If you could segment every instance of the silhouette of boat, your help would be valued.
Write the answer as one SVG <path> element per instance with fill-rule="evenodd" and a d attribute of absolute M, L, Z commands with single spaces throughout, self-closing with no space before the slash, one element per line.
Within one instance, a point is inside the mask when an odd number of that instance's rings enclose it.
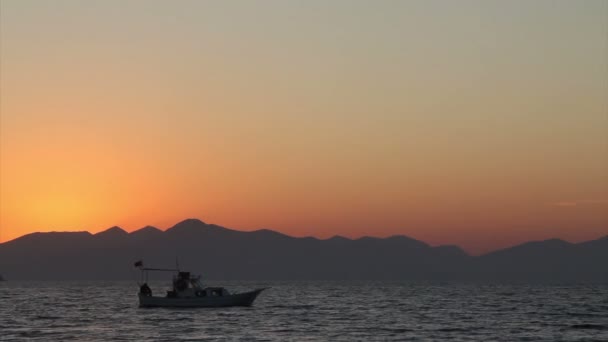
<path fill-rule="evenodd" d="M 251 306 L 257 297 L 265 288 L 260 288 L 252 291 L 240 293 L 231 293 L 226 289 L 222 287 L 205 287 L 200 281 L 200 276 L 191 275 L 190 272 L 184 272 L 177 269 L 169 269 L 145 268 L 141 267 L 142 273 L 142 278 L 146 280 L 140 283 L 140 289 L 138 295 L 140 307 L 219 307 L 242 306 Z M 158 271 L 175 272 L 172 289 L 167 291 L 166 296 L 153 296 L 151 288 L 147 285 L 148 271 Z"/>

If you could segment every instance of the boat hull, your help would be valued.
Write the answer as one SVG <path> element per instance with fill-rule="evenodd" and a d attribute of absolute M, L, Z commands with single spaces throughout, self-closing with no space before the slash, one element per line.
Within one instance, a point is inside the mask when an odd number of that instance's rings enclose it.
<path fill-rule="evenodd" d="M 257 297 L 264 289 L 256 289 L 256 290 L 248 292 L 229 295 L 228 296 L 206 297 L 178 297 L 176 298 L 164 297 L 146 296 L 139 293 L 139 301 L 140 307 L 179 307 L 186 308 L 209 307 L 220 307 L 243 306 L 251 306 Z"/>

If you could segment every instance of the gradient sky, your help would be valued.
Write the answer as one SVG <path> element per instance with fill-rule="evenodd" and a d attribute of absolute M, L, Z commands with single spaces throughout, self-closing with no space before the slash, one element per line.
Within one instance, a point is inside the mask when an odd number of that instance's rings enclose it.
<path fill-rule="evenodd" d="M 1 0 L 0 5 L 0 242 L 34 231 L 67 230 L 99 231 L 115 224 L 132 231 L 148 224 L 166 228 L 189 216 L 240 230 L 269 228 L 297 236 L 386 236 L 400 233 L 434 244 L 457 244 L 475 254 L 533 239 L 560 238 L 576 242 L 608 235 L 608 1 L 47 1 Z"/>

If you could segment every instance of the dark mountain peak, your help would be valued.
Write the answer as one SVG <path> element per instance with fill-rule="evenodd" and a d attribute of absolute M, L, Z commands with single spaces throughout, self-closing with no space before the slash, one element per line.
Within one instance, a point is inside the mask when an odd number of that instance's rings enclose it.
<path fill-rule="evenodd" d="M 388 244 L 392 246 L 401 246 L 411 248 L 426 248 L 431 247 L 424 242 L 402 235 L 394 235 L 386 238 L 384 238 L 365 236 L 362 237 L 353 241 L 365 244 L 373 243 L 374 244 Z"/>
<path fill-rule="evenodd" d="M 257 235 L 273 237 L 292 238 L 291 237 L 287 235 L 273 230 L 267 229 L 263 228 L 265 229 L 260 229 L 250 232 Z"/>
<path fill-rule="evenodd" d="M 295 239 L 300 239 L 298 240 L 305 241 L 313 242 L 324 241 L 316 237 L 312 236 L 306 236 L 304 237 L 295 237 Z M 289 238 L 294 239 L 294 237 L 288 236 Z"/>
<path fill-rule="evenodd" d="M 130 235 L 137 236 L 141 235 L 142 236 L 144 235 L 149 236 L 162 234 L 163 232 L 159 229 L 155 227 L 151 226 L 146 226 L 130 233 Z"/>
<path fill-rule="evenodd" d="M 208 233 L 213 233 L 228 232 L 232 230 L 213 224 L 207 224 L 201 220 L 195 219 L 187 219 L 180 222 L 175 225 L 167 230 L 166 233 L 173 234 L 183 234 Z"/>
<path fill-rule="evenodd" d="M 187 219 L 186 219 L 177 223 L 177 224 L 173 226 L 173 228 L 177 227 L 186 226 L 194 226 L 198 225 L 202 226 L 207 225 L 206 223 L 199 219 L 193 218 L 189 218 Z"/>
<path fill-rule="evenodd" d="M 346 237 L 338 235 L 334 235 L 326 240 L 326 241 L 343 242 L 352 241 L 352 240 Z"/>
<path fill-rule="evenodd" d="M 53 231 L 49 232 L 37 232 L 24 235 L 18 238 L 6 243 L 21 241 L 37 240 L 69 238 L 88 237 L 92 236 L 91 232 L 85 231 L 68 232 L 58 231 Z"/>
<path fill-rule="evenodd" d="M 203 228 L 207 225 L 203 221 L 196 219 L 188 219 L 181 221 L 176 224 L 165 231 L 174 233 L 178 231 L 187 231 L 199 229 Z"/>
<path fill-rule="evenodd" d="M 51 232 L 37 232 L 25 235 L 13 240 L 4 243 L 0 243 L 0 246 L 12 246 L 19 249 L 26 250 L 38 249 L 45 248 L 49 246 L 65 245 L 66 247 L 79 245 L 79 244 L 87 242 L 93 235 L 89 232 L 85 231 L 73 232 L 61 232 L 53 231 Z"/>
<path fill-rule="evenodd" d="M 425 245 L 427 245 L 427 244 L 419 240 L 403 235 L 393 235 L 386 238 L 387 240 L 400 241 L 404 241 L 417 243 Z"/>
<path fill-rule="evenodd" d="M 560 239 L 556 238 L 552 238 L 552 239 L 541 240 L 525 242 L 525 243 L 511 247 L 514 248 L 532 247 L 543 246 L 559 246 L 570 245 L 570 243 Z"/>
<path fill-rule="evenodd" d="M 553 239 L 549 239 L 538 241 L 533 241 L 514 247 L 517 248 L 519 247 L 524 248 L 543 248 L 541 247 L 548 248 L 558 248 L 562 247 L 571 246 L 572 244 L 566 241 L 560 239 L 554 238 Z"/>
<path fill-rule="evenodd" d="M 113 227 L 107 229 L 103 231 L 96 234 L 94 235 L 97 236 L 123 236 L 128 234 L 126 231 L 121 228 L 117 226 L 113 226 Z"/>

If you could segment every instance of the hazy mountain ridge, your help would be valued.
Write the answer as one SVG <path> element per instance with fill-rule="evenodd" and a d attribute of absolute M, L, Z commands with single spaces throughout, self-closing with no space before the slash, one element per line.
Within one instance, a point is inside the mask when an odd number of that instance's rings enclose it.
<path fill-rule="evenodd" d="M 214 279 L 329 279 L 412 280 L 598 281 L 608 282 L 608 270 L 600 265 L 602 260 L 608 260 L 608 237 L 576 244 L 556 239 L 530 242 L 477 257 L 470 256 L 457 246 L 430 246 L 423 242 L 404 236 L 393 236 L 386 238 L 363 237 L 355 240 L 337 236 L 324 240 L 311 237 L 297 238 L 267 229 L 248 232 L 233 230 L 194 219 L 187 219 L 164 231 L 150 226 L 128 233 L 119 227 L 113 227 L 100 233 L 73 232 L 32 233 L 0 245 L 0 271 L 7 279 L 134 279 L 138 275 L 131 263 L 142 258 L 147 266 L 173 267 L 177 256 L 181 267 Z"/>

